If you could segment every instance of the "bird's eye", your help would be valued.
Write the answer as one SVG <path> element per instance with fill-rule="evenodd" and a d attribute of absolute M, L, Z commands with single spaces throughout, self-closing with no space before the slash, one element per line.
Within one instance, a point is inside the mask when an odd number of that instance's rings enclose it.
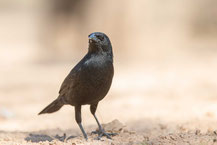
<path fill-rule="evenodd" d="M 95 36 L 102 41 L 104 40 L 104 37 L 99 35 Z"/>

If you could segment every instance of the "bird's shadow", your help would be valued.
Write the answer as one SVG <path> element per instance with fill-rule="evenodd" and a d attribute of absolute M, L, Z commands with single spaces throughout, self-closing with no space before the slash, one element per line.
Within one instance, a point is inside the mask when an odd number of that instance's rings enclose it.
<path fill-rule="evenodd" d="M 40 142 L 48 141 L 50 142 L 54 140 L 58 140 L 62 142 L 64 142 L 66 139 L 66 135 L 64 132 L 63 136 L 55 135 L 56 136 L 51 136 L 43 134 L 36 134 L 30 133 L 26 138 L 25 136 L 25 140 L 29 142 L 29 141 L 37 143 Z M 67 140 L 73 138 L 77 137 L 75 136 L 71 136 L 67 138 Z"/>
<path fill-rule="evenodd" d="M 35 142 L 33 143 L 43 142 L 47 141 L 50 142 L 54 140 L 60 141 L 62 142 L 66 142 L 67 140 L 75 138 L 80 136 L 80 130 L 78 129 L 69 129 L 63 130 L 56 128 L 57 129 L 45 130 L 41 130 L 34 132 L 26 132 L 24 133 L 25 137 L 24 140 L 28 142 Z M 93 125 L 92 127 L 91 125 L 87 127 L 91 130 L 95 130 L 95 126 Z"/>

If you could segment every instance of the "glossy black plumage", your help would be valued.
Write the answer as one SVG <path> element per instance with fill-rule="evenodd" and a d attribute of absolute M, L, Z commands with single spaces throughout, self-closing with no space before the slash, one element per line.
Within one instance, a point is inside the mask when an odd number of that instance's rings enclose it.
<path fill-rule="evenodd" d="M 99 127 L 99 139 L 102 135 L 106 135 L 109 139 L 110 137 L 108 134 L 104 132 L 95 115 L 95 112 L 97 108 L 98 102 L 105 97 L 109 90 L 111 85 L 114 72 L 113 63 L 113 56 L 111 43 L 108 37 L 104 33 L 96 32 L 89 35 L 89 42 L 88 53 L 84 57 L 71 71 L 65 79 L 62 84 L 59 93 L 59 97 L 38 114 L 51 113 L 57 111 L 64 105 L 67 104 L 75 106 L 75 117 L 78 124 L 85 138 L 87 139 L 87 136 L 81 124 L 81 106 L 89 104 L 91 112 L 94 116 L 96 120 Z"/>

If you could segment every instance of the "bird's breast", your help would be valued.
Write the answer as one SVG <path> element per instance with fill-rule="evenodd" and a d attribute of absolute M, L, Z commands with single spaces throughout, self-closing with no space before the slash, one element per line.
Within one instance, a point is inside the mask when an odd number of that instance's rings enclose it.
<path fill-rule="evenodd" d="M 81 70 L 80 81 L 79 83 L 82 87 L 82 91 L 78 93 L 81 102 L 83 103 L 81 104 L 90 104 L 93 102 L 97 102 L 104 98 L 108 91 L 111 85 L 114 72 L 113 67 L 113 65 L 111 61 L 106 61 L 105 59 L 99 58 L 93 58 L 84 62 L 85 65 L 84 66 Z"/>

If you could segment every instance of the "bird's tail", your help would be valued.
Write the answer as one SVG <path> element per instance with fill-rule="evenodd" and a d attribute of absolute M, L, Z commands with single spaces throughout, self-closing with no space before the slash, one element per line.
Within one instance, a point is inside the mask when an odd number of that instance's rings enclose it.
<path fill-rule="evenodd" d="M 52 113 L 57 111 L 64 105 L 62 100 L 59 98 L 58 98 L 55 100 L 40 112 L 38 115 L 46 113 Z"/>

